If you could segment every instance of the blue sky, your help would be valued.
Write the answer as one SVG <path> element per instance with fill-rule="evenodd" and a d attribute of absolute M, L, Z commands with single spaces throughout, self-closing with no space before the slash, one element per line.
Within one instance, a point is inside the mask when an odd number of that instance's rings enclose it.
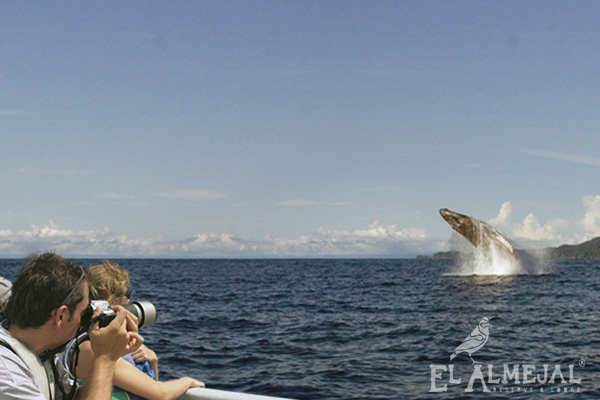
<path fill-rule="evenodd" d="M 575 243 L 600 235 L 600 116 L 598 112 L 600 87 L 600 3 L 589 1 L 245 1 L 0 2 L 0 256 L 23 256 L 32 251 L 53 250 L 65 256 L 139 257 L 282 257 L 348 256 L 407 257 L 448 249 L 451 230 L 437 212 L 443 206 L 488 221 L 522 248 Z"/>

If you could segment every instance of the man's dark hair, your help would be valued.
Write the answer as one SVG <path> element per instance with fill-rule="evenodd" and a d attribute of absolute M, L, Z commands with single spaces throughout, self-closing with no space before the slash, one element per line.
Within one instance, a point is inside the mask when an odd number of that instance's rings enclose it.
<path fill-rule="evenodd" d="M 52 311 L 64 304 L 68 306 L 72 317 L 76 307 L 84 298 L 84 286 L 81 279 L 83 269 L 76 263 L 50 252 L 46 252 L 38 256 L 34 255 L 30 256 L 28 261 L 22 268 L 13 284 L 11 297 L 5 313 L 10 324 L 14 324 L 21 328 L 36 328 L 41 326 L 50 319 Z"/>

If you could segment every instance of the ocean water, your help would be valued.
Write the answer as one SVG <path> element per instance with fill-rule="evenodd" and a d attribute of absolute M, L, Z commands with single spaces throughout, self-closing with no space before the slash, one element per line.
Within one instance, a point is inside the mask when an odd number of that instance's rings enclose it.
<path fill-rule="evenodd" d="M 302 399 L 417 399 L 600 398 L 600 261 L 559 261 L 548 274 L 500 276 L 454 275 L 455 261 L 426 259 L 354 260 L 153 260 L 127 259 L 115 260 L 130 271 L 134 300 L 149 300 L 157 306 L 159 314 L 156 324 L 142 330 L 147 344 L 158 354 L 162 380 L 186 375 L 201 379 L 211 388 Z M 487 343 L 471 355 L 475 363 L 463 352 L 451 361 L 449 357 L 485 316 L 491 323 Z M 23 260 L 0 260 L 0 274 L 13 280 Z M 78 260 L 87 266 L 93 260 Z"/>

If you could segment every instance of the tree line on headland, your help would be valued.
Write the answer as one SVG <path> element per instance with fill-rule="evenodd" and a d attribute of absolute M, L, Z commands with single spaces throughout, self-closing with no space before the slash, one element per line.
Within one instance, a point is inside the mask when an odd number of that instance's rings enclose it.
<path fill-rule="evenodd" d="M 595 238 L 577 245 L 563 245 L 556 247 L 547 248 L 543 251 L 545 256 L 556 259 L 600 259 L 600 237 Z M 432 258 L 457 258 L 460 256 L 460 252 L 456 251 L 450 251 L 446 252 L 439 252 L 433 255 Z"/>
<path fill-rule="evenodd" d="M 600 259 L 600 236 L 577 245 L 564 245 L 557 247 L 547 249 L 548 255 L 553 258 L 566 259 Z"/>

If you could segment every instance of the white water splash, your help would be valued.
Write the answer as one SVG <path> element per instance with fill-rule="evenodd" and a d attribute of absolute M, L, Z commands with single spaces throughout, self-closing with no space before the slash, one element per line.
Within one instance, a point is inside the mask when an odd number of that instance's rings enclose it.
<path fill-rule="evenodd" d="M 477 249 L 472 253 L 461 258 L 458 268 L 457 274 L 462 275 L 517 275 L 523 273 L 521 262 L 513 255 L 491 242 L 490 247 L 484 251 Z"/>
<path fill-rule="evenodd" d="M 516 255 L 511 254 L 501 247 L 491 243 L 489 249 L 484 250 L 477 248 L 473 253 L 462 253 L 458 263 L 454 271 L 450 272 L 450 275 L 463 275 L 502 276 L 521 275 L 525 274 L 530 275 L 542 275 L 554 272 L 554 267 L 552 262 L 547 258 L 543 252 L 527 251 L 516 251 Z"/>

